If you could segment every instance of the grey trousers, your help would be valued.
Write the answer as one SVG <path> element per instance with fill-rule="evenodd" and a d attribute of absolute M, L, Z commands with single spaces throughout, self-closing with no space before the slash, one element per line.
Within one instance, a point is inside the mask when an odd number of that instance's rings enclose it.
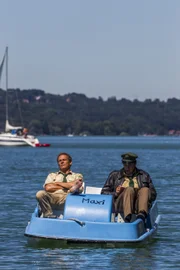
<path fill-rule="evenodd" d="M 128 187 L 123 190 L 115 201 L 115 213 L 122 212 L 124 213 L 124 217 L 128 216 L 130 214 L 137 213 L 141 211 L 146 211 L 144 212 L 148 213 L 149 204 L 150 200 L 150 192 L 149 188 L 145 187 L 144 187 L 140 189 L 135 189 L 131 187 Z"/>
<path fill-rule="evenodd" d="M 65 192 L 61 193 L 53 193 L 47 192 L 43 190 L 41 190 L 36 193 L 36 198 L 39 203 L 41 209 L 44 217 L 53 214 L 52 206 L 55 210 L 55 208 L 59 208 L 60 205 L 62 209 L 64 208 L 64 204 L 68 193 Z"/>

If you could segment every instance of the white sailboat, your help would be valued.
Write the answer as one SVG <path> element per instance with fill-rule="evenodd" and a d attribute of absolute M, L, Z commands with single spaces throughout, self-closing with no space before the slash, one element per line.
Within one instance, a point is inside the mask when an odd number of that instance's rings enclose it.
<path fill-rule="evenodd" d="M 35 147 L 40 145 L 39 141 L 35 136 L 27 134 L 27 129 L 26 129 L 21 126 L 13 126 L 9 124 L 8 115 L 8 47 L 6 47 L 5 53 L 1 64 L 0 67 L 0 83 L 3 71 L 3 67 L 6 66 L 6 92 L 6 115 L 5 128 L 5 132 L 1 133 L 0 134 L 0 146 L 26 146 L 31 145 L 29 146 Z"/>

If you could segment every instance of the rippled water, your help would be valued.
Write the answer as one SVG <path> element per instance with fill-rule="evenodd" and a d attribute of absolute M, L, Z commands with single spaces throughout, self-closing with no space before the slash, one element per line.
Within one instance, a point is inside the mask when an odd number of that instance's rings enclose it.
<path fill-rule="evenodd" d="M 15 147 L 0 147 L 0 168 L 1 172 L 0 187 L 0 243 L 0 269 L 99 269 L 180 269 L 180 206 L 179 202 L 180 178 L 180 137 L 168 137 L 62 137 L 42 137 L 39 139 L 43 142 L 51 143 L 51 147 L 47 148 Z M 139 155 L 138 166 L 149 172 L 152 177 L 158 193 L 159 211 L 162 217 L 156 237 L 148 243 L 137 245 L 122 246 L 115 247 L 112 245 L 107 246 L 88 244 L 84 245 L 74 244 L 68 245 L 57 242 L 44 241 L 36 244 L 27 242 L 27 238 L 24 235 L 24 231 L 36 204 L 35 195 L 36 191 L 42 188 L 45 179 L 48 173 L 57 170 L 56 157 L 58 153 L 66 151 L 73 156 L 73 170 L 79 172 L 83 173 L 86 184 L 102 187 L 110 171 L 121 168 L 120 155 L 127 151 L 133 151 Z"/>

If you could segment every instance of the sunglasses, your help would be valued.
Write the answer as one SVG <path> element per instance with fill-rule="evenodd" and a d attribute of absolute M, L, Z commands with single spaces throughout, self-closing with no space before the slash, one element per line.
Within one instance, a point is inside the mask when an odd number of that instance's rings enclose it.
<path fill-rule="evenodd" d="M 135 162 L 125 161 L 121 162 L 124 164 L 122 165 L 127 165 L 132 166 L 130 165 L 135 164 Z"/>

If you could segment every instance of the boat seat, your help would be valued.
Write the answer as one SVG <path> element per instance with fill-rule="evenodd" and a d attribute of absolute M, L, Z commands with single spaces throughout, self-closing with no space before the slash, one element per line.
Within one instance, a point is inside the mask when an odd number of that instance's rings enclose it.
<path fill-rule="evenodd" d="M 85 194 L 101 194 L 101 192 L 102 188 L 89 186 L 86 186 L 85 190 Z"/>
<path fill-rule="evenodd" d="M 98 187 L 86 186 L 85 193 L 86 194 L 101 194 L 101 192 L 102 188 Z M 117 215 L 114 213 L 112 213 L 111 216 L 111 222 L 115 222 L 122 223 L 124 222 L 123 215 L 122 213 L 118 213 L 118 215 Z"/>
<path fill-rule="evenodd" d="M 112 206 L 112 201 L 113 197 L 114 196 L 110 195 L 88 194 L 76 195 L 68 194 L 67 198 L 66 199 L 64 213 L 64 220 L 66 220 L 70 219 L 83 221 L 102 222 L 111 222 Z"/>

